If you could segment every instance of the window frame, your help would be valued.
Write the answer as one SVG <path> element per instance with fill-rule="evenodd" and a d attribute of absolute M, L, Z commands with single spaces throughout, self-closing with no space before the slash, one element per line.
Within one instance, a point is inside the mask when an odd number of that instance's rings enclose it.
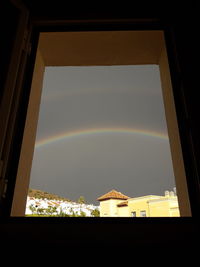
<path fill-rule="evenodd" d="M 178 72 L 176 53 L 173 42 L 174 42 L 173 34 L 171 33 L 172 29 L 167 25 L 156 19 L 154 20 L 143 20 L 139 22 L 136 20 L 120 20 L 111 20 L 73 21 L 60 21 L 56 23 L 54 21 L 35 21 L 31 31 L 31 35 L 32 51 L 30 55 L 29 65 L 26 70 L 27 77 L 24 84 L 30 88 L 31 86 L 33 72 L 39 36 L 40 32 L 71 31 L 91 31 L 132 30 L 163 30 L 165 34 L 168 57 L 169 57 L 169 64 L 173 88 L 174 98 L 177 115 L 182 151 L 183 151 L 184 165 L 186 168 L 186 175 L 191 207 L 193 216 L 197 215 L 197 208 L 199 205 L 200 201 L 196 193 L 194 197 L 190 192 L 194 192 L 193 186 L 198 184 L 198 176 L 195 158 L 194 157 L 193 147 L 191 145 L 191 134 L 187 127 L 186 123 L 185 107 L 183 101 L 185 100 L 179 95 L 182 94 L 180 87 L 180 81 L 177 81 L 176 76 Z M 16 149 L 18 157 L 14 158 L 15 164 L 19 161 L 19 157 L 21 148 L 17 143 L 20 137 L 22 139 L 25 123 L 25 116 L 27 109 L 29 99 L 29 95 L 26 91 L 23 96 L 23 100 L 25 104 L 24 108 L 19 111 L 21 114 L 22 119 L 20 127 L 16 133 L 13 144 L 13 148 Z M 15 186 L 15 182 L 9 183 L 7 196 L 8 194 L 9 199 L 5 214 L 9 215 L 12 207 L 11 196 Z M 200 191 L 198 186 L 195 193 Z M 188 178 L 192 173 L 192 179 Z M 17 169 L 14 175 L 16 178 Z"/>

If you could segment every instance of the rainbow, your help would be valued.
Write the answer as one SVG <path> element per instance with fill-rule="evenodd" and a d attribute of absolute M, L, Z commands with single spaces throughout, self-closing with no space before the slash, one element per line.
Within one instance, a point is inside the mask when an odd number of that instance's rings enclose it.
<path fill-rule="evenodd" d="M 113 133 L 121 134 L 125 134 L 130 135 L 134 134 L 149 137 L 158 138 L 164 140 L 168 140 L 168 135 L 164 133 L 153 131 L 146 130 L 142 129 L 126 128 L 94 128 L 90 129 L 85 129 L 73 131 L 67 131 L 51 136 L 36 141 L 35 146 L 35 148 L 39 148 L 62 140 L 72 138 L 86 136 L 90 135 L 109 134 L 115 134 Z"/>

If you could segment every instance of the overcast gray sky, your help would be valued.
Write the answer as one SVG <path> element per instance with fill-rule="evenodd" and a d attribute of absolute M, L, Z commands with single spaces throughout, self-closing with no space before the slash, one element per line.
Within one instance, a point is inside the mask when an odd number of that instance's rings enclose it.
<path fill-rule="evenodd" d="M 175 185 L 168 139 L 159 138 L 159 134 L 167 134 L 167 130 L 160 82 L 159 69 L 158 65 L 146 65 L 144 66 L 107 66 L 85 67 L 46 67 L 45 72 L 37 133 L 36 143 L 64 133 L 78 132 L 96 129 L 96 133 L 91 134 L 77 135 L 50 142 L 43 146 L 39 146 L 35 149 L 32 167 L 30 187 L 36 189 L 40 189 L 76 200 L 83 195 L 88 203 L 97 203 L 96 198 L 110 190 L 115 189 L 131 197 L 140 196 L 148 194 L 164 194 L 164 190 L 172 190 Z M 124 129 L 141 129 L 145 132 L 156 132 L 155 136 L 137 133 L 127 134 Z M 98 129 L 107 129 L 123 129 L 119 134 L 115 131 L 98 133 Z"/>

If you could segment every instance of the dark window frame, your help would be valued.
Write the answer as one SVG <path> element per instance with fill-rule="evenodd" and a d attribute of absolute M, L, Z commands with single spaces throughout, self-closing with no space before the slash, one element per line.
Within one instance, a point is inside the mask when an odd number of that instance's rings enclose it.
<path fill-rule="evenodd" d="M 15 131 L 12 149 L 16 153 L 12 153 L 10 159 L 10 165 L 15 167 L 9 172 L 12 176 L 11 181 L 8 181 L 8 188 L 6 197 L 5 208 L 3 217 L 6 217 L 9 221 L 30 222 L 30 218 L 12 218 L 9 216 L 12 204 L 12 200 L 20 152 L 24 128 L 30 90 L 24 90 L 31 87 L 31 83 L 37 47 L 39 35 L 40 32 L 69 31 L 85 31 L 136 30 L 164 30 L 171 74 L 175 104 L 176 109 L 181 142 L 185 167 L 192 213 L 192 218 L 178 218 L 178 220 L 174 218 L 155 218 L 147 219 L 146 224 L 152 223 L 156 228 L 156 224 L 186 222 L 192 223 L 193 218 L 199 217 L 198 216 L 200 205 L 200 193 L 198 176 L 199 168 L 197 164 L 198 161 L 195 150 L 190 127 L 188 126 L 188 122 L 186 102 L 183 90 L 184 81 L 182 79 L 180 71 L 180 64 L 176 44 L 175 33 L 176 29 L 166 22 L 158 19 L 118 19 L 114 18 L 108 19 L 84 19 L 66 20 L 53 18 L 48 20 L 35 18 L 32 22 L 32 27 L 30 31 L 32 47 L 32 49 L 27 66 L 26 72 L 26 78 L 24 82 L 22 98 L 21 101 L 25 104 L 18 109 L 19 114 L 18 118 L 19 126 Z M 53 219 L 53 224 L 71 222 L 75 222 L 75 226 L 81 222 L 91 225 L 92 222 L 104 223 L 105 221 L 112 225 L 113 221 L 108 218 L 98 218 L 90 219 L 84 218 L 65 220 L 58 218 L 50 218 Z M 114 218 L 114 224 L 121 223 L 130 223 L 127 218 Z M 37 218 L 38 221 L 46 223 L 50 222 L 48 218 Z M 136 222 L 141 223 L 140 219 L 138 217 Z M 145 227 L 143 220 L 142 222 L 143 226 Z M 36 221 L 33 217 L 31 220 Z"/>
<path fill-rule="evenodd" d="M 187 180 L 192 212 L 193 217 L 196 213 L 196 204 L 200 203 L 200 199 L 190 193 L 190 191 L 194 192 L 193 186 L 193 182 L 198 183 L 197 173 L 194 172 L 197 170 L 195 159 L 194 161 L 194 152 L 192 151 L 190 130 L 186 123 L 187 119 L 186 117 L 185 102 L 180 80 L 177 80 L 177 74 L 179 77 L 178 61 L 175 49 L 173 34 L 173 29 L 168 24 L 157 19 L 136 20 L 132 19 L 128 20 L 109 19 L 107 20 L 89 20 L 67 21 L 63 20 L 55 22 L 54 20 L 42 21 L 34 21 L 33 25 L 31 38 L 32 46 L 32 51 L 30 57 L 29 70 L 25 84 L 26 84 L 30 89 L 34 63 L 40 32 L 62 32 L 100 31 L 105 31 L 146 30 L 160 30 L 164 31 L 167 50 L 169 61 L 175 105 L 180 136 L 180 139 L 183 153 L 184 163 L 186 170 L 186 176 Z M 29 95 L 27 92 L 23 100 L 25 104 L 20 112 L 23 119 L 24 119 L 23 124 L 25 123 L 25 118 Z M 20 136 L 23 136 L 23 125 L 20 130 Z M 19 148 L 17 153 L 20 153 Z M 192 173 L 192 179 L 190 178 Z"/>
<path fill-rule="evenodd" d="M 198 50 L 195 40 L 197 41 L 197 24 L 194 26 L 193 17 L 198 14 L 193 11 L 190 15 L 192 3 L 185 7 L 179 6 L 174 12 L 173 5 L 168 7 L 167 17 L 162 12 L 163 4 L 159 11 L 165 20 L 153 19 L 143 19 L 145 12 L 141 12 L 145 7 L 143 5 L 139 12 L 136 6 L 128 11 L 121 10 L 115 17 L 104 10 L 105 16 L 97 14 L 98 20 L 90 20 L 90 14 L 80 12 L 70 13 L 70 8 L 67 15 L 70 19 L 63 19 L 66 15 L 60 6 L 60 16 L 58 6 L 55 5 L 55 16 L 54 12 L 54 4 L 48 13 L 44 2 L 33 1 L 28 5 L 32 14 L 32 28 L 31 32 L 32 50 L 29 60 L 21 101 L 25 104 L 19 108 L 20 119 L 16 120 L 18 127 L 16 128 L 6 172 L 9 178 L 6 197 L 3 203 L 3 210 L 0 222 L 0 230 L 1 242 L 4 246 L 6 252 L 15 252 L 18 247 L 22 251 L 28 247 L 34 248 L 57 248 L 60 254 L 61 248 L 66 254 L 66 248 L 100 248 L 119 248 L 119 239 L 124 246 L 126 252 L 129 244 L 132 250 L 139 252 L 145 249 L 165 253 L 170 247 L 170 251 L 180 251 L 179 260 L 191 252 L 191 257 L 198 256 L 196 245 L 199 238 L 199 232 L 200 188 L 199 189 L 200 156 L 199 132 L 195 124 L 198 120 L 198 103 L 197 92 L 187 89 L 191 84 L 194 88 L 198 83 L 197 69 L 193 58 L 188 55 L 190 48 L 193 57 Z M 165 29 L 165 34 L 174 93 L 174 97 L 181 140 L 192 213 L 193 217 L 187 218 L 139 218 L 131 221 L 127 218 L 73 218 L 69 220 L 62 218 L 20 218 L 10 217 L 10 213 L 22 139 L 29 96 L 32 76 L 39 32 L 44 31 L 71 31 L 107 29 L 135 29 Z M 147 14 L 156 13 L 152 2 Z M 186 29 L 191 39 L 191 44 L 186 38 Z M 131 16 L 137 18 L 130 20 Z M 192 62 L 193 68 L 189 66 Z M 27 0 L 22 2 L 31 2 Z M 95 13 L 91 17 L 95 17 Z M 190 72 L 194 71 L 194 75 Z"/>
<path fill-rule="evenodd" d="M 127 21 L 121 20 L 107 20 L 102 22 L 101 20 L 91 21 L 80 21 L 76 22 L 72 21 L 61 21 L 56 23 L 53 21 L 45 21 L 41 22 L 35 21 L 35 26 L 33 26 L 31 39 L 32 45 L 32 51 L 30 57 L 29 65 L 27 70 L 28 74 L 25 83 L 30 89 L 33 69 L 37 46 L 40 32 L 52 32 L 59 31 L 57 32 L 76 31 L 111 31 L 138 30 L 163 30 L 165 34 L 166 43 L 169 60 L 173 89 L 175 104 L 177 115 L 178 124 L 180 131 L 180 137 L 182 146 L 183 154 L 185 161 L 184 161 L 186 168 L 186 177 L 190 177 L 187 173 L 188 166 L 192 164 L 187 162 L 191 161 L 188 156 L 188 147 L 186 147 L 187 143 L 190 138 L 190 133 L 188 133 L 187 125 L 185 124 L 186 118 L 186 113 L 183 101 L 185 100 L 180 98 L 183 92 L 179 89 L 180 87 L 180 81 L 177 81 L 177 75 L 178 71 L 177 66 L 177 58 L 175 62 L 174 50 L 174 46 L 172 46 L 173 39 L 171 35 L 169 27 L 164 23 L 160 21 L 155 19 L 156 20 L 145 20 L 141 22 L 136 20 L 131 20 Z M 19 140 L 19 137 L 22 138 L 23 134 L 25 119 L 26 115 L 26 111 L 28 104 L 29 94 L 26 92 L 23 100 L 24 106 L 19 112 L 21 118 L 23 118 L 23 122 L 20 128 L 18 130 L 20 131 L 15 135 L 15 139 Z M 21 154 L 19 144 L 17 149 L 17 155 Z M 190 189 L 190 181 L 191 180 L 187 179 L 188 185 L 188 189 Z M 13 182 L 12 189 L 12 193 L 14 189 L 14 184 Z M 189 201 L 194 201 L 191 197 Z M 193 153 L 190 151 L 190 155 Z M 193 172 L 194 170 L 197 168 L 193 168 Z M 194 214 L 194 210 L 192 213 Z M 16 141 L 15 146 L 16 148 Z"/>

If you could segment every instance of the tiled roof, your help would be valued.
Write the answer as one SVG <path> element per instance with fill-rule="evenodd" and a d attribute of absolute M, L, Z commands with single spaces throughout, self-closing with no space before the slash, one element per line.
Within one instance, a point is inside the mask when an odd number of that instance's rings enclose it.
<path fill-rule="evenodd" d="M 128 201 L 123 201 L 118 204 L 116 205 L 119 207 L 129 206 L 128 205 Z"/>
<path fill-rule="evenodd" d="M 129 197 L 123 194 L 122 193 L 115 190 L 111 190 L 111 191 L 99 197 L 97 200 L 101 201 L 109 199 L 114 199 L 127 200 Z"/>

